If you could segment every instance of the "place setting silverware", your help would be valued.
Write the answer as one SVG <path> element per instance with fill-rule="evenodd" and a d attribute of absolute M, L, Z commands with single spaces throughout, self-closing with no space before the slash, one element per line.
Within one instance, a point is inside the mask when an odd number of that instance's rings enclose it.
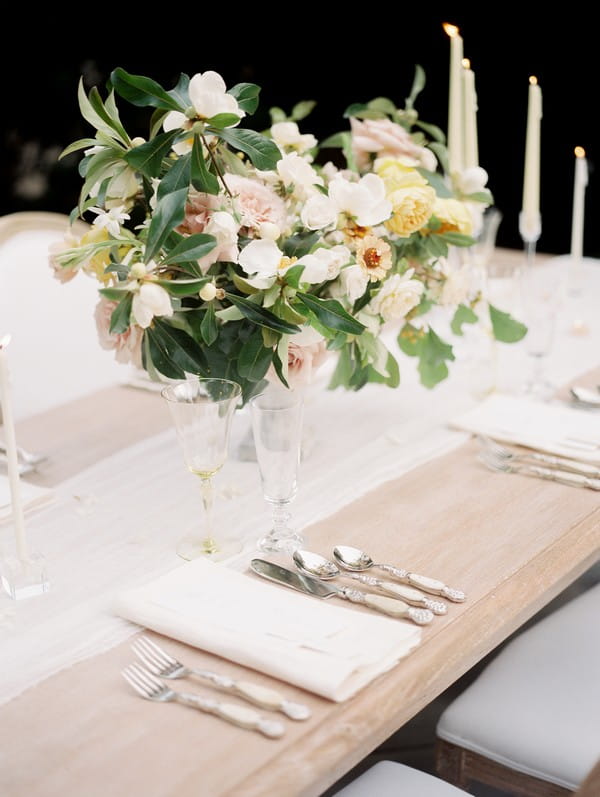
<path fill-rule="evenodd" d="M 532 449 L 524 449 L 517 452 L 485 435 L 477 435 L 476 438 L 482 450 L 488 452 L 495 457 L 508 463 L 520 463 L 533 464 L 537 463 L 562 470 L 594 478 L 600 478 L 600 467 L 571 458 L 562 457 L 539 452 Z"/>
<path fill-rule="evenodd" d="M 336 545 L 333 550 L 335 561 L 344 569 L 355 572 L 365 571 L 374 568 L 378 569 L 395 578 L 427 593 L 437 595 L 453 602 L 463 602 L 467 599 L 464 591 L 450 587 L 440 580 L 418 574 L 389 564 L 377 563 L 365 552 L 355 547 L 343 545 Z"/>
<path fill-rule="evenodd" d="M 571 405 L 580 407 L 586 409 L 600 409 L 600 389 L 597 387 L 596 391 L 582 386 L 573 385 L 570 389 L 570 393 L 572 398 Z"/>
<path fill-rule="evenodd" d="M 124 668 L 121 672 L 122 676 L 138 695 L 145 699 L 157 702 L 176 702 L 184 705 L 218 717 L 225 721 L 244 729 L 258 732 L 270 739 L 281 738 L 285 730 L 284 724 L 277 720 L 267 719 L 254 710 L 237 704 L 223 702 L 191 693 L 176 692 L 143 667 L 137 664 L 133 664 Z"/>
<path fill-rule="evenodd" d="M 447 613 L 447 603 L 430 599 L 422 592 L 412 587 L 403 584 L 386 581 L 365 574 L 343 571 L 332 561 L 314 552 L 298 549 L 293 554 L 293 559 L 296 565 L 302 572 L 324 580 L 329 580 L 339 577 L 357 581 L 363 584 L 377 588 L 382 592 L 394 598 L 402 600 L 406 603 L 415 606 L 431 611 L 434 615 L 443 615 Z"/>
<path fill-rule="evenodd" d="M 245 681 L 239 680 L 208 670 L 185 666 L 145 635 L 133 641 L 131 646 L 133 651 L 148 671 L 155 676 L 165 679 L 178 679 L 192 676 L 219 690 L 240 698 L 264 709 L 281 712 L 291 719 L 299 721 L 308 719 L 311 715 L 311 711 L 306 705 L 286 699 L 276 690 Z"/>
<path fill-rule="evenodd" d="M 511 474 L 520 474 L 556 482 L 561 484 L 600 491 L 600 479 L 593 478 L 571 470 L 555 468 L 549 466 L 545 467 L 524 462 L 510 460 L 493 452 L 481 449 L 478 458 L 489 470 Z"/>

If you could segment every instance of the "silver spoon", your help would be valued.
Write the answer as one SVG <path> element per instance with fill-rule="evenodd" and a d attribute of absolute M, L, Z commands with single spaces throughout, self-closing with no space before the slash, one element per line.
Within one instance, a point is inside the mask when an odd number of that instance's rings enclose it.
<path fill-rule="evenodd" d="M 581 403 L 590 407 L 600 408 L 600 393 L 580 386 L 574 386 L 570 388 L 571 394 L 576 401 Z"/>
<path fill-rule="evenodd" d="M 332 579 L 339 576 L 355 580 L 367 585 L 372 586 L 393 597 L 398 598 L 409 604 L 430 610 L 433 614 L 442 615 L 447 614 L 447 604 L 442 601 L 433 600 L 418 590 L 408 586 L 381 580 L 372 576 L 341 571 L 333 562 L 318 554 L 304 550 L 297 550 L 293 553 L 293 558 L 298 568 L 308 574 L 324 580 Z"/>
<path fill-rule="evenodd" d="M 342 588 L 348 593 L 353 593 L 360 602 L 365 603 L 368 607 L 392 616 L 409 620 L 419 625 L 425 625 L 430 623 L 434 617 L 433 613 L 428 609 L 411 607 L 405 602 L 373 593 L 366 593 L 347 587 Z M 296 550 L 292 555 L 297 568 L 302 573 L 314 576 L 316 570 L 321 580 L 328 580 L 333 577 L 329 575 L 324 577 L 322 573 L 328 571 L 327 564 L 332 564 L 318 555 L 305 551 Z M 316 568 L 308 570 L 304 565 L 305 561 L 307 565 L 311 562 Z M 325 566 L 318 567 L 317 559 L 325 562 Z"/>
<path fill-rule="evenodd" d="M 353 547 L 340 545 L 335 547 L 333 552 L 336 562 L 346 570 L 357 571 L 363 571 L 373 567 L 380 569 L 398 579 L 431 594 L 440 595 L 454 602 L 463 602 L 466 597 L 463 591 L 451 588 L 438 580 L 410 572 L 404 569 L 385 564 L 375 563 L 370 556 L 361 550 Z"/>

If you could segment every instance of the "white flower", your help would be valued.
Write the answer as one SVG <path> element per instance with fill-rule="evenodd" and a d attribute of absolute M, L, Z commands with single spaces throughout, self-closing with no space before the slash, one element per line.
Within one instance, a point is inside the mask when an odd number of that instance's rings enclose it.
<path fill-rule="evenodd" d="M 306 160 L 294 152 L 285 155 L 277 162 L 277 171 L 280 178 L 286 187 L 293 186 L 293 193 L 299 198 L 303 199 L 315 193 L 315 185 L 323 185 L 323 180 Z"/>
<path fill-rule="evenodd" d="M 330 161 L 329 161 L 323 165 L 321 169 L 321 172 L 327 181 L 329 182 L 336 178 L 340 174 L 340 170 Z"/>
<path fill-rule="evenodd" d="M 319 193 L 308 198 L 301 211 L 301 220 L 305 227 L 312 230 L 323 229 L 332 225 L 336 222 L 338 214 L 336 207 L 328 196 Z"/>
<path fill-rule="evenodd" d="M 488 175 L 485 169 L 478 167 L 471 167 L 458 174 L 455 178 L 457 186 L 462 194 L 467 195 L 484 191 L 488 181 Z"/>
<path fill-rule="evenodd" d="M 301 154 L 311 149 L 316 146 L 318 142 L 314 135 L 310 134 L 301 134 L 299 130 L 298 125 L 293 121 L 275 123 L 271 128 L 271 134 L 274 141 L 283 152 L 285 148 L 290 148 L 295 150 Z"/>
<path fill-rule="evenodd" d="M 357 184 L 338 176 L 329 184 L 329 196 L 339 213 L 344 213 L 353 218 L 358 225 L 365 227 L 374 226 L 388 219 L 392 211 L 392 205 L 386 198 L 385 184 L 381 178 L 374 174 L 367 174 L 361 178 Z"/>
<path fill-rule="evenodd" d="M 245 116 L 245 112 L 239 108 L 237 100 L 230 94 L 226 94 L 226 85 L 223 79 L 218 73 L 211 71 L 203 73 L 197 73 L 191 79 L 189 85 L 189 92 L 190 100 L 198 116 L 204 119 L 209 119 L 219 114 L 225 113 L 236 115 L 240 119 Z"/>
<path fill-rule="evenodd" d="M 203 286 L 199 293 L 200 298 L 204 301 L 212 301 L 216 297 L 217 291 L 216 286 L 211 281 Z"/>
<path fill-rule="evenodd" d="M 248 282 L 255 287 L 262 289 L 268 288 L 272 285 L 279 274 L 285 273 L 292 263 L 290 258 L 285 257 L 274 241 L 267 239 L 253 240 L 240 252 L 238 263 L 249 276 Z"/>
<path fill-rule="evenodd" d="M 189 130 L 193 123 L 182 112 L 174 111 L 168 113 L 163 122 L 163 129 L 166 132 L 180 128 L 184 130 Z M 193 135 L 189 138 L 172 145 L 172 149 L 179 155 L 184 155 L 191 151 L 193 146 Z"/>
<path fill-rule="evenodd" d="M 458 269 L 451 271 L 447 277 L 443 287 L 440 299 L 440 304 L 444 306 L 460 304 L 466 300 L 471 286 L 470 268 L 465 265 Z"/>
<path fill-rule="evenodd" d="M 301 277 L 301 282 L 306 282 L 312 284 L 323 282 L 327 279 L 331 262 L 335 259 L 335 255 L 331 255 L 331 250 L 324 248 L 319 248 L 313 253 L 306 254 L 297 261 L 294 265 L 299 265 L 304 267 Z"/>
<path fill-rule="evenodd" d="M 258 231 L 259 237 L 265 239 L 276 241 L 280 237 L 281 231 L 278 225 L 272 222 L 262 222 L 259 226 Z"/>
<path fill-rule="evenodd" d="M 173 313 L 170 297 L 166 290 L 158 284 L 150 282 L 143 282 L 140 287 L 133 297 L 132 310 L 137 324 L 144 329 L 150 326 L 152 321 L 155 316 L 171 316 Z"/>
<path fill-rule="evenodd" d="M 120 224 L 124 221 L 130 219 L 130 215 L 124 212 L 124 207 L 121 205 L 112 208 L 106 212 L 103 208 L 91 207 L 88 209 L 97 216 L 92 224 L 100 229 L 106 229 L 108 233 L 115 237 L 119 237 L 120 233 Z"/>
<path fill-rule="evenodd" d="M 337 245 L 329 249 L 329 263 L 327 277 L 328 280 L 332 280 L 337 278 L 343 266 L 347 265 L 350 261 L 352 257 L 350 250 L 344 245 Z"/>
<path fill-rule="evenodd" d="M 424 284 L 413 278 L 414 269 L 410 269 L 402 275 L 394 274 L 384 282 L 381 289 L 377 295 L 370 303 L 369 308 L 382 316 L 385 321 L 403 319 L 407 313 L 419 304 L 421 296 L 424 290 Z"/>
<path fill-rule="evenodd" d="M 106 196 L 112 198 L 127 199 L 136 195 L 140 187 L 135 172 L 132 168 L 128 167 L 119 172 L 111 179 L 107 189 Z"/>
<path fill-rule="evenodd" d="M 338 281 L 332 285 L 331 294 L 339 298 L 347 297 L 349 301 L 353 303 L 363 295 L 369 282 L 369 278 L 365 272 L 357 263 L 341 270 Z"/>
<path fill-rule="evenodd" d="M 206 273 L 210 266 L 219 261 L 238 263 L 238 237 L 239 225 L 235 220 L 232 215 L 224 211 L 215 211 L 204 229 L 204 233 L 212 235 L 216 238 L 216 246 L 206 255 L 197 261 L 202 272 Z"/>

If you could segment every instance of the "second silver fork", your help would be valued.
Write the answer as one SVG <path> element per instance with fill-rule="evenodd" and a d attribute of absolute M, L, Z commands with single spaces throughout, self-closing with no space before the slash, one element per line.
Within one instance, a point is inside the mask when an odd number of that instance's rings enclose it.
<path fill-rule="evenodd" d="M 271 711 L 279 711 L 294 720 L 307 720 L 311 715 L 310 709 L 305 705 L 287 700 L 275 690 L 244 681 L 240 681 L 208 670 L 187 667 L 166 652 L 147 637 L 143 636 L 138 639 L 134 640 L 131 646 L 135 654 L 154 675 L 167 679 L 175 679 L 194 676 L 204 681 L 219 690 L 239 697 L 252 704 Z"/>
<path fill-rule="evenodd" d="M 523 474 L 571 486 L 587 488 L 600 491 L 600 479 L 595 479 L 575 473 L 526 463 L 514 463 L 482 449 L 478 459 L 489 468 L 498 472 Z"/>
<path fill-rule="evenodd" d="M 512 463 L 539 463 L 547 466 L 593 478 L 600 478 L 600 468 L 577 460 L 531 451 L 515 452 L 494 440 L 483 435 L 478 435 L 477 439 L 483 450 L 488 452 L 499 459 Z"/>

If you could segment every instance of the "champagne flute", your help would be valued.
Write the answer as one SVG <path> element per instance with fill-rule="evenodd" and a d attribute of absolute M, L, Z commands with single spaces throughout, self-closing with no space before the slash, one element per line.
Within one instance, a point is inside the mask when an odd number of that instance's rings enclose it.
<path fill-rule="evenodd" d="M 192 530 L 181 539 L 176 550 L 181 557 L 189 561 L 203 555 L 217 561 L 242 550 L 242 542 L 225 539 L 222 534 L 215 531 L 213 520 L 213 489 L 212 478 L 226 462 L 232 416 L 241 395 L 241 387 L 231 380 L 212 378 L 190 378 L 164 388 L 160 393 L 166 401 L 174 422 L 186 465 L 190 472 L 199 477 L 204 511 L 204 531 L 199 527 Z"/>
<path fill-rule="evenodd" d="M 259 550 L 270 553 L 283 551 L 291 553 L 303 544 L 303 537 L 289 525 L 290 516 L 289 507 L 297 492 L 297 480 L 301 448 L 303 405 L 302 394 L 272 385 L 263 393 L 250 400 L 253 432 L 264 498 L 271 505 L 273 526 L 267 535 L 258 542 Z"/>

